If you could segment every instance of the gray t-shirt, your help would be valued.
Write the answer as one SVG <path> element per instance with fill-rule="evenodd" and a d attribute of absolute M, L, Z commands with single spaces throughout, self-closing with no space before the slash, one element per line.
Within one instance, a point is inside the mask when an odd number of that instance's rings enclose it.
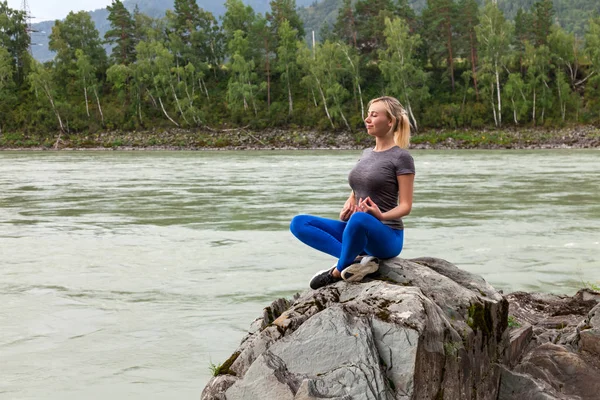
<path fill-rule="evenodd" d="M 408 174 L 415 174 L 414 160 L 407 150 L 395 146 L 387 150 L 376 152 L 370 148 L 364 150 L 358 162 L 349 174 L 349 183 L 354 192 L 357 203 L 360 198 L 364 199 L 368 196 L 379 207 L 382 212 L 386 212 L 394 208 L 398 205 L 399 190 L 397 176 Z M 395 229 L 404 229 L 402 219 L 395 219 L 381 222 Z"/>

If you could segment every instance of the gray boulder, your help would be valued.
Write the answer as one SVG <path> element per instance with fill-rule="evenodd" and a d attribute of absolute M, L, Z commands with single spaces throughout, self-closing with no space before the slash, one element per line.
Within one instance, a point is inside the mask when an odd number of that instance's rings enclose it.
<path fill-rule="evenodd" d="M 263 315 L 254 321 L 239 347 L 222 365 L 203 391 L 201 399 L 258 399 L 262 400 L 371 399 L 456 400 L 460 399 L 519 400 L 588 400 L 600 398 L 600 293 L 582 289 L 573 297 L 547 294 L 516 292 L 504 297 L 480 277 L 461 270 L 447 261 L 431 258 L 407 260 L 396 258 L 383 262 L 378 272 L 359 283 L 340 282 L 315 291 L 309 290 L 289 300 L 279 299 L 263 310 Z"/>
<path fill-rule="evenodd" d="M 502 371 L 500 364 L 504 359 L 509 340 L 507 327 L 508 303 L 503 296 L 480 277 L 461 270 L 444 260 L 429 258 L 406 260 L 396 258 L 384 262 L 376 275 L 360 283 L 339 282 L 315 291 L 309 290 L 289 302 L 280 299 L 265 309 L 263 316 L 255 321 L 240 346 L 207 385 L 202 394 L 202 399 L 378 399 L 497 399 Z"/>

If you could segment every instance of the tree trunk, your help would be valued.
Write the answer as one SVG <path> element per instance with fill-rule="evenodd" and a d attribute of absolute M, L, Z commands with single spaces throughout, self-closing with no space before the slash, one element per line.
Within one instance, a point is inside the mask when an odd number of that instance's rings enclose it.
<path fill-rule="evenodd" d="M 174 124 L 178 127 L 179 127 L 179 124 L 172 119 L 168 114 L 165 109 L 162 101 L 160 96 L 159 95 L 158 99 L 163 112 L 166 117 Z"/>
<path fill-rule="evenodd" d="M 454 71 L 453 57 L 452 38 L 452 33 L 451 24 L 449 20 L 446 21 L 447 44 L 448 58 L 447 58 L 450 75 L 452 91 L 454 92 L 455 88 Z"/>
<path fill-rule="evenodd" d="M 86 110 L 88 118 L 90 117 L 89 108 L 87 92 L 87 90 L 85 78 L 84 79 L 84 99 L 85 97 Z"/>
<path fill-rule="evenodd" d="M 158 104 L 157 104 L 156 100 L 152 94 L 149 90 L 150 89 L 146 89 L 152 101 L 154 106 L 156 107 L 154 108 L 158 108 Z"/>
<path fill-rule="evenodd" d="M 289 66 L 290 65 L 286 64 L 286 74 L 287 78 L 286 80 L 288 92 L 289 113 L 288 115 L 291 116 L 293 112 L 293 103 L 291 90 L 290 79 L 289 70 Z"/>
<path fill-rule="evenodd" d="M 534 126 L 536 125 L 536 91 L 534 87 L 533 96 L 533 103 L 532 118 Z"/>
<path fill-rule="evenodd" d="M 406 107 L 405 110 L 407 111 L 409 118 L 409 123 L 413 126 L 415 131 L 418 132 L 418 124 L 415 116 L 414 115 L 409 98 L 406 95 L 405 100 Z M 405 81 L 403 81 L 403 85 L 405 89 L 405 94 L 407 90 L 407 86 Z M 412 119 L 412 124 L 411 122 Z"/>
<path fill-rule="evenodd" d="M 497 62 L 496 60 L 495 67 L 496 85 L 497 91 L 498 111 L 498 122 L 497 126 L 501 126 L 501 98 L 500 87 L 499 72 Z"/>
<path fill-rule="evenodd" d="M 491 86 L 492 96 L 490 100 L 491 102 L 493 113 L 493 115 L 496 128 L 497 127 L 499 126 L 498 123 L 496 107 L 496 105 L 494 102 L 493 96 L 494 92 L 494 84 L 492 81 Z"/>
<path fill-rule="evenodd" d="M 248 84 L 250 88 L 250 95 L 254 111 L 255 115 L 256 117 L 257 115 L 257 109 L 253 93 L 252 92 L 252 86 L 250 81 L 248 81 Z"/>
<path fill-rule="evenodd" d="M 331 124 L 333 130 L 334 128 L 335 130 L 335 126 L 329 113 L 328 107 L 327 106 L 327 102 L 326 100 L 319 81 L 318 78 L 315 77 L 318 87 L 320 93 L 323 101 L 325 111 L 328 118 Z"/>
<path fill-rule="evenodd" d="M 266 35 L 264 40 L 265 44 L 265 52 L 266 64 L 267 86 L 267 102 L 268 112 L 270 109 L 271 102 L 270 83 L 270 68 L 269 49 L 269 45 L 267 36 Z"/>
<path fill-rule="evenodd" d="M 476 100 L 479 101 L 479 96 L 476 71 L 477 57 L 475 43 L 473 35 L 473 31 L 471 28 L 470 34 L 471 56 L 472 71 L 474 86 L 476 94 Z"/>
<path fill-rule="evenodd" d="M 103 113 L 99 99 L 99 97 L 96 90 L 95 85 L 93 88 L 95 96 L 97 102 L 97 106 L 100 114 L 101 115 L 101 119 L 103 126 L 104 124 L 104 118 Z"/>
<path fill-rule="evenodd" d="M 354 77 L 355 77 L 355 83 L 358 90 L 361 108 L 361 118 L 363 119 L 365 118 L 364 107 L 364 103 L 363 101 L 361 87 L 359 81 L 359 74 L 348 52 L 344 51 L 345 54 L 352 68 Z"/>
<path fill-rule="evenodd" d="M 173 85 L 170 82 L 170 87 L 171 87 L 174 98 L 176 102 L 176 104 L 181 115 L 187 125 L 190 125 L 188 120 L 186 118 L 182 110 L 177 96 Z M 160 98 L 159 99 L 160 101 Z M 161 104 L 162 106 L 162 103 Z"/>
<path fill-rule="evenodd" d="M 206 85 L 203 80 L 202 78 L 199 78 L 200 85 L 201 89 L 203 87 L 207 98 L 210 102 L 210 99 L 208 91 Z"/>
<path fill-rule="evenodd" d="M 53 98 L 48 87 L 44 84 L 44 91 L 46 94 L 51 104 L 53 110 L 57 118 L 59 123 L 60 131 L 62 133 L 65 131 L 60 115 L 54 104 Z M 59 138 L 60 140 L 60 136 L 59 134 Z M 58 140 L 57 138 L 57 142 L 58 144 Z"/>

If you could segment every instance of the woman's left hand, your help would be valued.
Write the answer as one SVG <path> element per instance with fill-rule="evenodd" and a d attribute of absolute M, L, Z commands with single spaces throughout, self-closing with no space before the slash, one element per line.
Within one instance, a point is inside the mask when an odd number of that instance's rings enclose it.
<path fill-rule="evenodd" d="M 370 198 L 371 197 L 368 197 L 363 200 L 361 199 L 357 207 L 359 212 L 360 211 L 366 212 L 372 215 L 376 218 L 382 221 L 383 215 L 379 208 Z"/>

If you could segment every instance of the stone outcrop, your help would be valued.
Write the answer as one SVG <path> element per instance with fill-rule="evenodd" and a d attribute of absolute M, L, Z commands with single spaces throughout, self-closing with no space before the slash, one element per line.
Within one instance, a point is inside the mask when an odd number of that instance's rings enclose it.
<path fill-rule="evenodd" d="M 290 300 L 279 299 L 263 310 L 263 315 L 254 322 L 238 349 L 220 367 L 202 392 L 202 399 L 312 400 L 317 399 L 487 399 L 491 400 L 587 398 L 584 390 L 570 389 L 584 379 L 600 382 L 597 365 L 581 376 L 567 375 L 567 365 L 576 354 L 582 368 L 591 367 L 594 353 L 597 361 L 600 311 L 593 307 L 599 301 L 592 292 L 582 292 L 582 304 L 568 303 L 577 314 L 566 315 L 531 313 L 529 298 L 518 293 L 505 297 L 480 277 L 461 270 L 444 260 L 429 258 L 406 260 L 397 258 L 384 261 L 377 273 L 359 283 L 340 282 L 314 291 L 308 290 Z M 549 323 L 555 330 L 572 329 L 565 335 L 548 333 Z M 563 387 L 551 381 L 556 375 L 562 378 Z M 509 328 L 509 300 L 512 324 L 522 326 Z M 566 369 L 551 369 L 550 359 L 557 365 Z M 551 299 L 539 294 L 539 302 Z"/>
<path fill-rule="evenodd" d="M 511 325 L 521 326 L 512 331 L 510 346 L 505 358 L 506 367 L 502 373 L 502 383 L 498 399 L 503 400 L 540 399 L 548 400 L 559 399 L 600 399 L 600 294 L 586 289 L 579 291 L 574 297 L 518 292 L 507 295 L 510 305 Z"/>

